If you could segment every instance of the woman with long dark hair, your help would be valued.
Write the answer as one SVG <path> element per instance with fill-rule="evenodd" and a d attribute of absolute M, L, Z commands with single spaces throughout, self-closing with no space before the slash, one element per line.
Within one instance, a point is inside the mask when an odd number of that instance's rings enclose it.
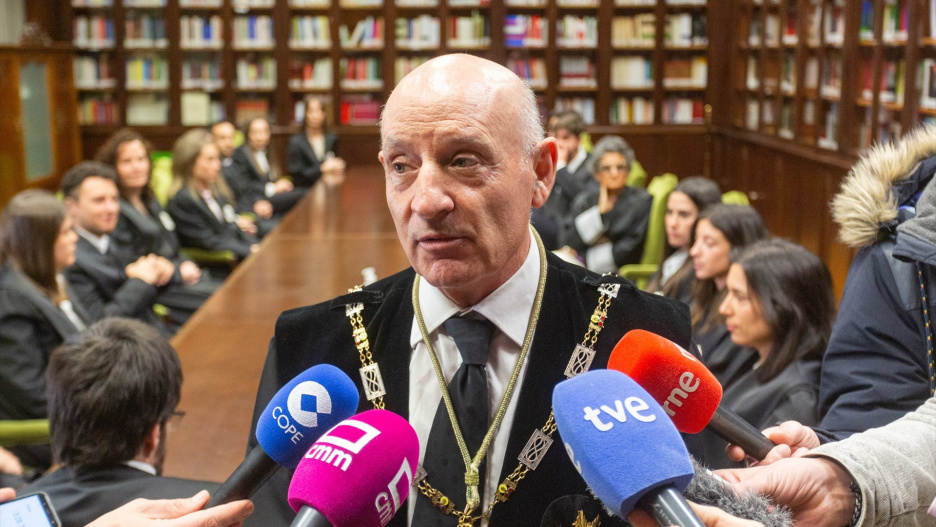
<path fill-rule="evenodd" d="M 338 136 L 328 131 L 325 108 L 321 99 L 314 96 L 307 96 L 305 102 L 301 132 L 290 136 L 287 153 L 287 167 L 294 184 L 298 187 L 309 188 L 321 179 L 328 185 L 337 185 L 344 181 L 345 162 L 337 156 Z"/>
<path fill-rule="evenodd" d="M 67 338 L 82 330 L 93 321 L 84 309 L 80 306 L 61 275 L 61 271 L 74 263 L 77 237 L 64 205 L 52 194 L 43 190 L 26 190 L 14 196 L 0 214 L 0 386 L 4 395 L 0 398 L 0 419 L 38 419 L 47 416 L 44 374 L 51 352 Z M 13 450 L 25 465 L 46 468 L 51 462 L 48 448 L 21 448 Z"/>

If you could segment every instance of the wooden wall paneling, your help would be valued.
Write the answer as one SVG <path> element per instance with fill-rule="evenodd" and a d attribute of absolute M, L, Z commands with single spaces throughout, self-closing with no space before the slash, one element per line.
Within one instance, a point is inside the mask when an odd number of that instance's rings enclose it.
<path fill-rule="evenodd" d="M 22 154 L 23 149 L 22 126 L 18 117 L 21 113 L 19 93 L 19 61 L 10 55 L 2 54 L 0 58 L 0 100 L 6 101 L 4 108 L 5 117 L 0 120 L 0 136 L 5 139 L 0 142 L 0 204 L 5 204 L 14 195 L 25 186 L 25 160 Z"/>

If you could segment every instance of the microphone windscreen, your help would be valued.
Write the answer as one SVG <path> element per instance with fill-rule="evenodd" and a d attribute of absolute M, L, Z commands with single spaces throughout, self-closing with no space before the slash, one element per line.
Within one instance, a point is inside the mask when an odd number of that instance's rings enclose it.
<path fill-rule="evenodd" d="M 717 409 L 722 397 L 722 387 L 712 373 L 694 356 L 666 338 L 644 330 L 630 330 L 616 345 L 609 359 L 608 368 L 624 373 L 649 392 L 671 418 L 679 431 L 692 434 L 698 433 L 708 424 Z"/>
<path fill-rule="evenodd" d="M 386 524 L 403 505 L 408 495 L 417 467 L 419 455 L 419 443 L 414 429 L 404 418 L 385 410 L 369 410 L 343 421 L 320 437 L 303 458 L 295 472 L 288 493 L 288 503 L 297 513 L 302 506 L 309 506 L 320 512 L 335 527 L 380 527 Z"/>
<path fill-rule="evenodd" d="M 693 468 L 683 440 L 670 419 L 646 391 L 624 374 L 610 370 L 593 370 L 559 383 L 554 389 L 552 400 L 556 424 L 568 455 L 595 495 L 624 519 L 645 494 L 659 486 L 673 485 L 682 492 L 693 477 Z"/>
<path fill-rule="evenodd" d="M 790 527 L 793 523 L 791 510 L 786 507 L 774 504 L 766 497 L 750 491 L 739 492 L 724 480 L 693 460 L 695 475 L 691 483 L 684 492 L 686 499 L 704 505 L 715 506 L 736 517 L 757 522 L 765 527 Z"/>
<path fill-rule="evenodd" d="M 295 468 L 311 445 L 325 432 L 341 421 L 351 416 L 356 412 L 359 402 L 358 390 L 351 379 L 337 367 L 327 364 L 320 364 L 307 369 L 281 388 L 274 396 L 258 419 L 256 430 L 257 441 L 265 453 L 280 465 L 289 468 Z"/>

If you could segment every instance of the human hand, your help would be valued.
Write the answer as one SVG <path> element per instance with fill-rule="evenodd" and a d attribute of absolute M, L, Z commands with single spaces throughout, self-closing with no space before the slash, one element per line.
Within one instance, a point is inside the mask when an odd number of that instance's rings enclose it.
<path fill-rule="evenodd" d="M 11 488 L 0 488 L 0 503 L 2 503 L 13 500 L 16 497 L 15 490 Z"/>
<path fill-rule="evenodd" d="M 202 270 L 198 265 L 191 261 L 186 260 L 181 263 L 179 267 L 180 274 L 183 281 L 188 284 L 195 284 L 199 281 L 202 274 Z"/>
<path fill-rule="evenodd" d="M 258 244 L 253 244 L 250 246 L 250 250 L 251 254 L 258 252 L 260 248 L 260 245 Z"/>
<path fill-rule="evenodd" d="M 776 504 L 788 506 L 792 511 L 795 524 L 817 527 L 838 527 L 850 523 L 855 507 L 855 497 L 850 488 L 852 479 L 850 474 L 836 462 L 821 458 L 786 458 L 767 466 L 760 466 L 743 469 L 731 469 L 715 471 L 718 475 L 724 478 L 739 492 L 749 491 L 769 496 Z"/>
<path fill-rule="evenodd" d="M 228 527 L 242 527 L 243 520 L 253 512 L 254 506 L 249 500 L 237 501 L 204 510 L 199 510 L 208 502 L 209 496 L 208 491 L 202 491 L 191 498 L 168 500 L 155 500 L 137 499 L 102 516 L 86 527 L 124 527 L 128 526 L 141 527 Z"/>
<path fill-rule="evenodd" d="M 159 277 L 156 285 L 162 286 L 168 283 L 172 278 L 175 272 L 175 265 L 169 260 L 163 257 L 155 255 L 149 255 L 153 257 L 154 264 L 159 271 Z"/>
<path fill-rule="evenodd" d="M 275 189 L 275 193 L 280 193 L 292 191 L 294 187 L 293 183 L 289 180 L 284 178 L 279 178 L 274 184 Z"/>
<path fill-rule="evenodd" d="M 22 475 L 23 470 L 18 457 L 4 448 L 0 447 L 0 473 L 15 475 Z"/>
<path fill-rule="evenodd" d="M 819 438 L 813 430 L 795 421 L 786 421 L 778 426 L 765 429 L 762 433 L 777 445 L 768 454 L 764 460 L 757 462 L 752 462 L 752 466 L 765 466 L 784 458 L 795 457 L 801 457 L 820 444 Z M 735 461 L 741 461 L 745 459 L 745 453 L 739 446 L 729 444 L 726 449 L 728 456 Z"/>
<path fill-rule="evenodd" d="M 610 211 L 614 203 L 609 199 L 607 188 L 602 184 L 600 188 L 599 198 L 598 205 L 598 209 L 600 214 L 604 214 Z"/>
<path fill-rule="evenodd" d="M 346 163 L 341 158 L 329 158 L 324 161 L 321 166 L 322 172 L 322 180 L 329 186 L 336 186 L 344 182 L 345 175 Z"/>
<path fill-rule="evenodd" d="M 731 515 L 724 511 L 715 507 L 700 505 L 689 501 L 690 506 L 702 522 L 708 527 L 764 527 L 762 523 L 750 520 L 741 519 Z M 635 509 L 628 517 L 628 521 L 632 523 L 635 527 L 657 527 L 658 523 L 654 520 L 645 511 Z"/>
<path fill-rule="evenodd" d="M 128 278 L 137 278 L 150 285 L 157 285 L 161 276 L 161 270 L 153 255 L 146 255 L 139 258 L 134 262 L 125 266 L 125 273 Z"/>
<path fill-rule="evenodd" d="M 256 235 L 257 231 L 257 228 L 255 223 L 249 219 L 242 216 L 238 216 L 236 221 L 236 225 L 244 232 L 252 236 Z"/>
<path fill-rule="evenodd" d="M 273 208 L 271 203 L 267 200 L 259 200 L 254 203 L 253 208 L 254 213 L 259 217 L 264 218 L 270 218 L 273 213 Z"/>

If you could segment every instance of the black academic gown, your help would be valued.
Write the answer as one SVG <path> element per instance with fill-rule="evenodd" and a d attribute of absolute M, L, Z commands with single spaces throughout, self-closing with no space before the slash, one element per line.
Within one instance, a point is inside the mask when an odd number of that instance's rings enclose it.
<path fill-rule="evenodd" d="M 231 250 L 240 260 L 246 258 L 250 253 L 250 246 L 257 241 L 242 231 L 236 224 L 235 212 L 223 196 L 217 196 L 216 200 L 222 209 L 228 207 L 226 217 L 220 220 L 215 216 L 202 198 L 193 194 L 187 187 L 183 187 L 167 202 L 167 210 L 176 224 L 176 231 L 180 241 L 184 246 L 215 251 Z"/>
<path fill-rule="evenodd" d="M 62 523 L 62 527 L 83 527 L 99 517 L 137 498 L 143 498 L 152 500 L 161 499 L 190 498 L 202 489 L 213 493 L 218 483 L 156 476 L 126 465 L 109 467 L 85 467 L 75 470 L 65 467 L 44 476 L 17 493 L 20 497 L 42 492 L 47 494 Z"/>
<path fill-rule="evenodd" d="M 604 368 L 616 343 L 628 330 L 639 328 L 655 332 L 687 348 L 691 334 L 687 305 L 639 291 L 631 282 L 612 276 L 599 276 L 547 253 L 547 279 L 539 322 L 527 359 L 528 366 L 523 383 L 515 395 L 519 400 L 499 482 L 517 467 L 517 459 L 533 431 L 542 427 L 550 414 L 553 387 L 566 378 L 564 372 L 575 345 L 581 342 L 599 298 L 598 285 L 604 282 L 621 284 L 617 298 L 611 302 L 605 326 L 596 343 L 596 357 L 591 368 Z M 278 319 L 261 378 L 252 426 L 277 390 L 307 368 L 320 363 L 330 363 L 344 370 L 360 386 L 360 412 L 372 408 L 360 385 L 360 363 L 345 310 L 346 303 L 364 303 L 363 317 L 375 363 L 379 364 L 388 394 L 384 398 L 386 409 L 408 418 L 410 336 L 414 314 L 411 297 L 415 271 L 408 269 L 355 292 L 321 304 L 284 312 Z M 490 527 L 538 525 L 549 504 L 563 495 L 587 494 L 585 483 L 572 465 L 557 433 L 555 441 L 536 470 L 529 473 L 509 500 L 494 507 Z M 295 516 L 285 501 L 292 471 L 280 469 L 254 497 L 257 507 L 248 525 L 288 526 Z M 405 507 L 387 524 L 394 527 L 406 525 Z M 250 448 L 257 443 L 252 429 L 250 436 Z M 412 492 L 409 499 L 427 499 Z M 613 520 L 602 520 L 602 525 L 616 525 Z"/>
<path fill-rule="evenodd" d="M 315 184 L 322 176 L 321 165 L 326 159 L 319 159 L 314 152 L 308 139 L 304 133 L 298 133 L 290 137 L 287 152 L 287 168 L 295 186 L 308 188 Z M 337 155 L 338 141 L 337 135 L 333 133 L 325 133 L 325 150 L 327 154 Z"/>

